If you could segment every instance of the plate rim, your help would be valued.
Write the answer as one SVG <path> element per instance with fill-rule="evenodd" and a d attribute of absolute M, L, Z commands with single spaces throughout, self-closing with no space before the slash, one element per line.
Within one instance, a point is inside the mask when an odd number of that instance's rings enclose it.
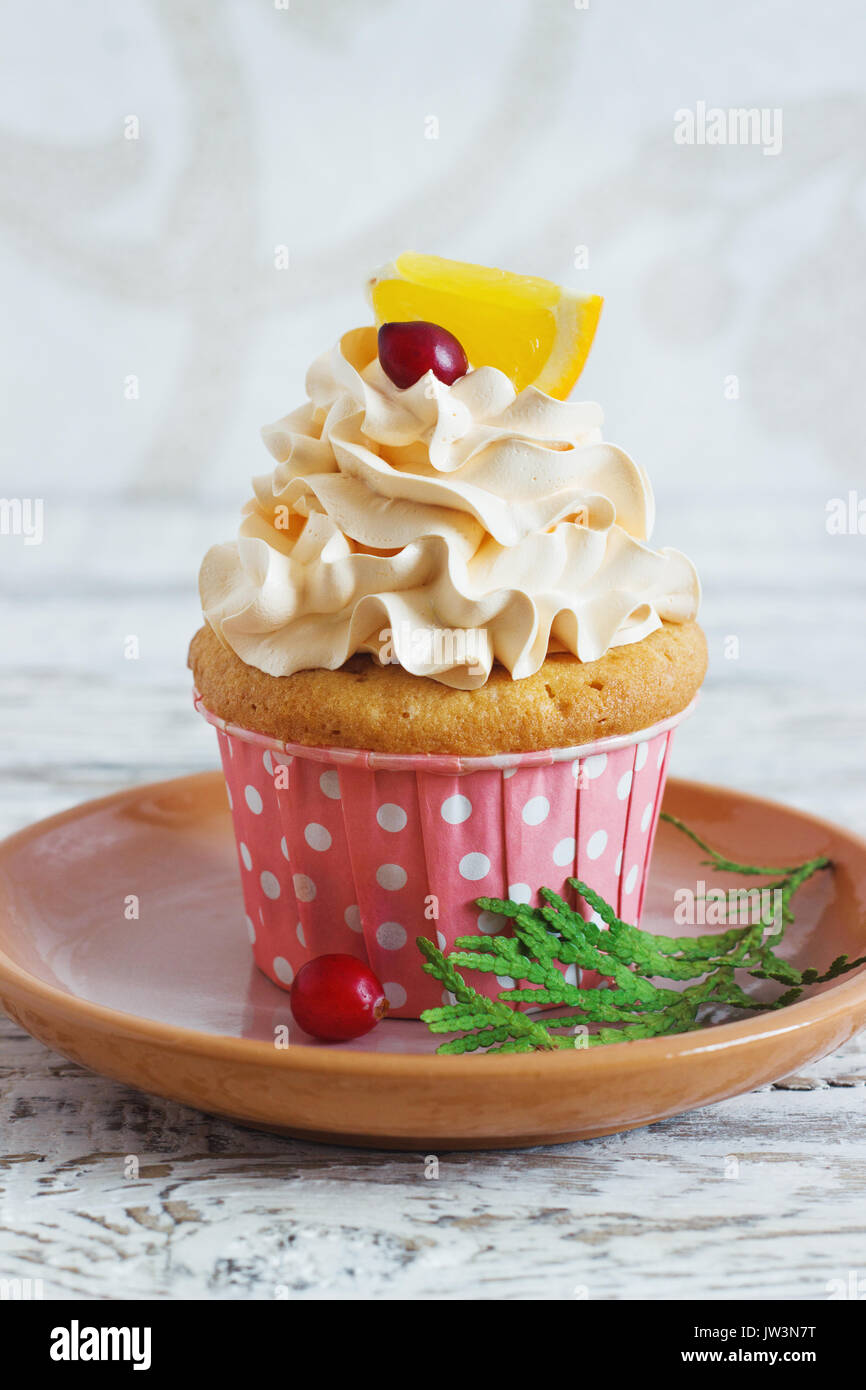
<path fill-rule="evenodd" d="M 277 1051 L 272 1043 L 169 1024 L 87 1000 L 41 980 L 19 965 L 0 946 L 0 998 L 10 990 L 17 1000 L 33 1000 L 76 1023 L 148 1042 L 182 1048 L 188 1054 L 208 1057 L 223 1056 L 254 1065 L 327 1073 L 337 1071 L 371 1079 L 441 1076 L 457 1071 L 468 1079 L 487 1075 L 491 1062 L 486 1054 L 388 1053 L 302 1043 Z M 863 965 L 856 974 L 814 997 L 754 1017 L 711 1026 L 701 1032 L 619 1042 L 595 1049 L 566 1049 L 551 1053 L 505 1054 L 495 1063 L 513 1076 L 531 1076 L 540 1065 L 567 1073 L 575 1066 L 601 1073 L 635 1070 L 677 1057 L 684 1058 L 757 1043 L 766 1038 L 800 1031 L 815 1022 L 829 1022 L 866 1001 L 866 969 Z M 130 786 L 102 797 L 86 800 L 19 829 L 0 841 L 0 885 L 5 880 L 4 861 L 15 849 L 69 822 L 145 796 L 178 791 L 184 786 L 222 785 L 222 772 L 212 770 Z M 866 837 L 809 812 L 739 789 L 689 779 L 669 778 L 666 791 L 683 788 L 699 793 L 729 797 L 799 816 L 829 834 L 846 838 L 866 854 Z M 5 904 L 0 897 L 0 912 L 5 918 Z"/>

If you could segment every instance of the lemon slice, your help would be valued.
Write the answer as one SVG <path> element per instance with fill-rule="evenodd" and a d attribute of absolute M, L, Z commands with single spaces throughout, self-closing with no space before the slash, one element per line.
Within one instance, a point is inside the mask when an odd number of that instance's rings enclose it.
<path fill-rule="evenodd" d="M 565 399 L 582 371 L 594 337 L 603 301 L 598 295 L 582 296 L 544 279 L 408 251 L 371 277 L 368 288 L 377 323 L 422 320 L 440 325 L 459 339 L 473 368 L 488 364 L 506 373 L 518 391 L 531 384 L 555 398 Z"/>

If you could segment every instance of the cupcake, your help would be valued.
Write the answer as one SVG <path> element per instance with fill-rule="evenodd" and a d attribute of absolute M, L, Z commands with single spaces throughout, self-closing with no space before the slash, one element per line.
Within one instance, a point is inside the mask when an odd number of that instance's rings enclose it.
<path fill-rule="evenodd" d="M 352 329 L 308 370 L 306 404 L 263 431 L 276 467 L 255 480 L 236 541 L 211 548 L 200 569 L 204 624 L 189 648 L 197 708 L 217 729 L 238 848 L 247 924 L 257 965 L 277 984 L 288 988 L 301 965 L 324 952 L 345 952 L 366 960 L 382 981 L 394 1016 L 413 1017 L 441 1000 L 441 987 L 423 971 L 414 938 L 425 934 L 449 949 L 458 936 L 508 929 L 505 921 L 475 906 L 479 895 L 533 902 L 542 885 L 574 898 L 566 880 L 579 876 L 634 922 L 638 922 L 674 728 L 690 710 L 706 670 L 706 643 L 698 624 L 699 583 L 692 563 L 678 551 L 649 547 L 654 507 L 648 477 L 623 450 L 603 440 L 600 407 L 565 398 L 587 353 L 600 302 L 571 296 L 546 282 L 409 256 L 372 281 L 374 309 L 388 324 Z"/>

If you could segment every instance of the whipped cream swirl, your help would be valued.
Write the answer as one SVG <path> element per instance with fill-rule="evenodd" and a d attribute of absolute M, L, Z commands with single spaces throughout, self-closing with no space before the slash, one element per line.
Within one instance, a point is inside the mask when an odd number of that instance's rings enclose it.
<path fill-rule="evenodd" d="M 308 403 L 262 432 L 277 465 L 271 474 L 256 478 L 236 542 L 212 547 L 203 560 L 199 581 L 204 615 L 218 637 L 246 663 L 276 677 L 307 668 L 337 669 L 356 651 L 396 660 L 407 670 L 464 690 L 483 686 L 496 659 L 518 680 L 537 671 L 549 652 L 568 652 L 592 662 L 614 646 L 639 641 L 666 621 L 682 622 L 695 616 L 701 591 L 692 562 L 674 549 L 655 551 L 646 544 L 653 522 L 653 497 L 646 474 L 624 451 L 601 440 L 602 412 L 596 404 L 555 400 L 532 386 L 517 394 L 508 377 L 490 366 L 473 369 L 449 387 L 429 373 L 405 391 L 396 387 L 378 364 L 376 330 L 366 326 L 346 333 L 335 348 L 315 361 L 307 374 Z M 438 634 L 461 633 L 485 637 L 476 644 L 437 640 Z"/>

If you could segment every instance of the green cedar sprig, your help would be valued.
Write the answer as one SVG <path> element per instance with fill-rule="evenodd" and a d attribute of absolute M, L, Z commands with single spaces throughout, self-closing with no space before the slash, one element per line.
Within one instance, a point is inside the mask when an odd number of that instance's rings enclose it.
<path fill-rule="evenodd" d="M 829 981 L 866 963 L 866 956 L 853 960 L 838 956 L 823 974 L 814 969 L 800 971 L 775 953 L 794 918 L 792 900 L 800 887 L 817 872 L 831 866 L 824 855 L 785 868 L 738 864 L 716 851 L 677 818 L 662 812 L 662 817 L 689 838 L 709 856 L 703 863 L 724 872 L 772 879 L 764 888 L 780 893 L 781 913 L 771 922 L 759 921 L 695 937 L 657 935 L 621 920 L 609 903 L 580 879 L 567 880 L 599 922 L 586 919 L 549 888 L 539 890 L 544 905 L 535 908 L 509 900 L 478 898 L 478 907 L 511 919 L 511 936 L 461 936 L 447 956 L 425 937 L 416 938 L 424 959 L 423 969 L 448 989 L 455 1002 L 427 1010 L 420 1016 L 433 1033 L 457 1034 L 436 1049 L 441 1053 L 506 1053 L 590 1047 L 692 1031 L 702 1027 L 701 1012 L 717 1006 L 754 1010 L 780 1009 L 798 999 L 807 985 Z M 747 994 L 735 979 L 736 970 L 786 986 L 774 1001 L 759 1001 Z M 513 981 L 493 1000 L 470 986 L 461 971 L 475 971 Z M 608 988 L 584 989 L 565 980 L 563 967 L 596 970 L 610 982 Z M 518 1004 L 566 1007 L 569 1013 L 552 1018 L 522 1012 Z M 675 991 L 659 981 L 683 985 Z"/>

